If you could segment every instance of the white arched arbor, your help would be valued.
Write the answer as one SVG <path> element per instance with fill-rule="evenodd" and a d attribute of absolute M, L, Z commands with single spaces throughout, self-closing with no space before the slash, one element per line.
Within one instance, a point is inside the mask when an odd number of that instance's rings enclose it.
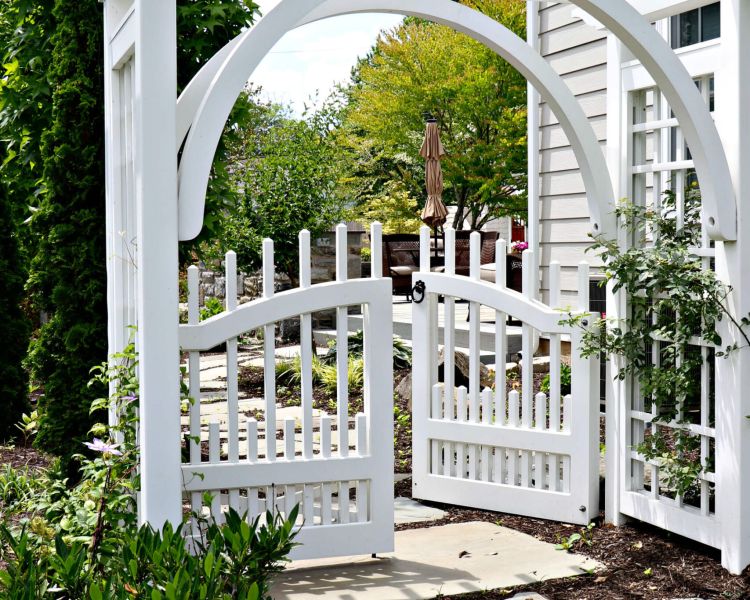
<path fill-rule="evenodd" d="M 191 239 L 198 234 L 202 225 L 203 205 L 212 158 L 224 124 L 239 93 L 262 58 L 287 31 L 310 22 L 340 15 L 367 12 L 389 12 L 421 17 L 449 26 L 470 36 L 494 50 L 522 73 L 536 88 L 553 109 L 570 141 L 579 163 L 586 187 L 593 233 L 613 232 L 614 220 L 611 215 L 611 184 L 605 182 L 596 139 L 579 106 L 566 86 L 541 56 L 503 26 L 478 12 L 448 0 L 414 0 L 405 5 L 397 0 L 313 0 L 309 2 L 281 3 L 255 26 L 231 42 L 210 61 L 187 88 L 178 102 L 177 141 L 179 146 L 187 133 L 180 169 L 180 239 Z M 627 3 L 602 0 L 570 0 L 606 25 L 634 54 L 648 70 L 664 93 L 683 129 L 702 183 L 704 224 L 713 239 L 732 240 L 736 235 L 736 207 L 728 165 L 718 133 L 701 97 L 679 59 L 649 23 Z"/>
<path fill-rule="evenodd" d="M 573 147 L 584 178 L 592 220 L 592 230 L 606 235 L 615 231 L 612 188 L 604 158 L 593 133 L 576 100 L 543 58 L 517 37 L 490 18 L 449 0 L 410 0 L 407 8 L 401 0 L 284 0 L 254 27 L 228 44 L 195 77 L 176 104 L 174 100 L 176 85 L 176 36 L 174 0 L 156 3 L 149 0 L 107 0 L 108 79 L 126 63 L 132 64 L 132 140 L 132 173 L 122 173 L 132 187 L 138 246 L 137 291 L 137 318 L 141 364 L 142 519 L 155 523 L 180 520 L 180 457 L 176 439 L 179 433 L 178 357 L 177 324 L 177 240 L 193 238 L 202 228 L 205 192 L 213 155 L 230 110 L 254 68 L 285 32 L 308 22 L 355 12 L 391 12 L 418 16 L 453 27 L 477 39 L 500 54 L 527 77 L 553 109 Z M 646 20 L 624 0 L 570 0 L 604 24 L 641 61 L 665 95 L 681 125 L 692 154 L 703 192 L 703 220 L 712 239 L 736 240 L 737 214 L 734 187 L 721 140 L 698 91 L 677 57 Z M 123 136 L 108 118 L 108 195 L 120 183 L 113 181 L 112 173 L 121 167 L 119 147 Z M 732 567 L 748 562 L 744 546 L 732 560 Z M 110 239 L 121 233 L 116 218 L 109 217 Z M 118 308 L 117 289 L 110 289 L 110 308 Z M 178 172 L 177 155 L 182 145 L 183 153 Z"/>

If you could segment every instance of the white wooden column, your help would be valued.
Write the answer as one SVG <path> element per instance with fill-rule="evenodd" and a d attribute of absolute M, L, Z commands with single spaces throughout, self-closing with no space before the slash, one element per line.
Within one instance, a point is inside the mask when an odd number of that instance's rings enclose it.
<path fill-rule="evenodd" d="M 140 462 L 142 487 L 140 519 L 158 528 L 168 521 L 175 524 L 181 522 L 180 431 L 178 319 L 177 188 L 177 158 L 175 118 L 176 102 L 176 0 L 136 0 L 135 7 L 137 20 L 135 93 L 136 97 L 135 134 L 135 156 L 139 292 L 138 305 L 140 380 Z"/>
<path fill-rule="evenodd" d="M 621 492 L 625 487 L 625 464 L 629 450 L 626 444 L 623 430 L 626 425 L 627 382 L 615 379 L 622 365 L 622 357 L 610 356 L 605 358 L 608 362 L 606 373 L 607 380 L 605 386 L 606 399 L 605 462 L 606 467 L 605 486 L 605 521 L 621 526 L 626 520 L 620 511 Z M 626 109 L 628 105 L 626 94 L 623 90 L 621 67 L 623 46 L 613 34 L 607 34 L 607 136 L 606 157 L 616 198 L 629 197 L 630 189 L 628 178 L 629 153 L 628 124 L 631 118 Z M 608 320 L 626 319 L 626 294 L 622 291 L 613 294 L 611 281 L 606 288 L 606 313 Z M 624 249 L 627 245 L 627 232 L 618 228 L 618 241 Z"/>
<path fill-rule="evenodd" d="M 723 57 L 716 69 L 716 120 L 729 164 L 738 206 L 738 233 L 736 242 L 717 243 L 716 266 L 719 276 L 733 286 L 731 302 L 735 316 L 739 318 L 750 313 L 750 138 L 747 134 L 750 120 L 750 4 L 745 0 L 721 0 L 721 50 Z M 750 562 L 750 419 L 750 349 L 745 347 L 726 358 L 716 358 L 716 441 L 717 515 L 721 523 L 722 549 L 722 566 L 737 574 Z M 724 347 L 735 339 L 743 347 L 745 341 L 735 336 L 724 319 L 720 330 Z"/>
<path fill-rule="evenodd" d="M 534 274 L 533 281 L 532 298 L 538 298 L 540 279 L 538 272 L 541 253 L 540 242 L 540 137 L 540 96 L 536 89 L 531 83 L 527 83 L 527 137 L 528 141 L 527 178 L 527 240 L 529 247 L 533 252 L 533 259 L 532 270 Z M 527 42 L 534 50 L 539 51 L 539 8 L 537 2 L 527 1 Z M 508 242 L 512 242 L 512 224 Z"/>

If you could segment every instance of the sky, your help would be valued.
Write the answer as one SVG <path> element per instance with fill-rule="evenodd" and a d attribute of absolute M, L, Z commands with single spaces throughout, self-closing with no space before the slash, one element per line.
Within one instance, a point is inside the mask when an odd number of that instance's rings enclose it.
<path fill-rule="evenodd" d="M 381 30 L 394 27 L 402 20 L 402 16 L 383 14 L 362 14 L 337 17 L 306 25 L 286 34 L 263 60 L 251 78 L 252 84 L 263 86 L 263 98 L 291 106 L 295 114 L 299 115 L 317 94 L 317 106 L 325 99 L 337 83 L 349 81 L 350 72 L 358 57 L 366 55 L 371 48 Z M 282 0 L 256 0 L 264 15 Z"/>

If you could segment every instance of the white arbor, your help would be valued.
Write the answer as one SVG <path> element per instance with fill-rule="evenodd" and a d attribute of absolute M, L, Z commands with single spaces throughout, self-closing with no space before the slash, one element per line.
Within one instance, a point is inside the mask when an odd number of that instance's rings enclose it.
<path fill-rule="evenodd" d="M 591 127 L 573 95 L 542 57 L 527 44 L 494 20 L 449 0 L 284 0 L 250 30 L 232 41 L 204 66 L 177 100 L 175 0 L 105 0 L 107 128 L 108 271 L 110 350 L 122 348 L 127 325 L 137 325 L 140 360 L 142 519 L 157 525 L 181 521 L 183 488 L 179 441 L 180 437 L 177 240 L 194 238 L 202 227 L 205 193 L 214 152 L 232 105 L 260 60 L 287 31 L 309 22 L 355 12 L 391 12 L 417 16 L 453 27 L 490 47 L 523 73 L 554 110 L 574 150 L 585 181 L 593 232 L 614 235 L 617 229 L 612 212 L 614 195 L 608 167 Z M 750 239 L 746 218 L 737 222 L 737 199 L 744 190 L 732 173 L 741 173 L 748 154 L 740 129 L 727 126 L 724 141 L 740 159 L 730 167 L 718 132 L 690 76 L 668 46 L 643 17 L 624 0 L 570 0 L 604 24 L 640 60 L 666 96 L 691 148 L 703 193 L 703 223 L 717 243 L 719 273 L 737 285 L 736 314 L 750 313 L 750 294 L 739 233 Z M 717 415 L 717 490 L 722 522 L 721 546 L 724 565 L 736 572 L 750 562 L 750 479 L 743 470 L 750 443 L 749 402 L 741 393 L 750 357 L 746 348 L 718 366 L 723 395 Z M 741 0 L 724 1 L 721 8 L 740 30 L 750 19 Z M 747 82 L 726 94 L 727 109 L 740 116 L 740 107 L 747 104 Z M 623 314 L 624 304 L 610 297 L 609 315 Z M 608 498 L 610 520 L 619 520 L 616 498 Z M 613 465 L 625 459 L 612 447 L 608 460 Z M 728 62 L 738 80 L 743 64 Z M 618 414 L 613 410 L 608 421 L 615 428 Z M 619 397 L 609 398 L 609 406 L 617 406 Z M 178 167 L 178 148 L 183 149 Z"/>

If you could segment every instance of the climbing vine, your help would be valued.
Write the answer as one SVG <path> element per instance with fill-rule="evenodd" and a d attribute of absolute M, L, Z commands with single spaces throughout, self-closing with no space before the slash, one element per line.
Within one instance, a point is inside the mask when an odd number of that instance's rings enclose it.
<path fill-rule="evenodd" d="M 614 291 L 625 291 L 628 301 L 628 317 L 608 324 L 603 318 L 584 330 L 582 350 L 583 356 L 614 355 L 624 358 L 618 377 L 636 382 L 646 412 L 654 411 L 653 423 L 670 426 L 655 428 L 636 449 L 644 458 L 658 463 L 666 485 L 681 497 L 694 491 L 701 472 L 712 468 L 709 460 L 700 461 L 700 436 L 689 431 L 686 413 L 700 398 L 704 355 L 696 346 L 699 341 L 713 346 L 716 357 L 725 356 L 738 348 L 738 343 L 726 343 L 717 332 L 717 323 L 728 319 L 745 344 L 750 345 L 746 328 L 750 323 L 750 318 L 736 320 L 726 304 L 731 288 L 719 280 L 713 269 L 703 268 L 702 259 L 690 249 L 701 246 L 700 191 L 695 187 L 686 191 L 682 214 L 678 216 L 675 195 L 667 192 L 659 209 L 622 203 L 616 211 L 621 224 L 631 236 L 631 246 L 624 251 L 616 240 L 597 237 L 589 249 L 599 253 L 605 264 L 605 283 L 612 282 Z M 570 315 L 565 322 L 581 325 L 582 317 Z"/>

